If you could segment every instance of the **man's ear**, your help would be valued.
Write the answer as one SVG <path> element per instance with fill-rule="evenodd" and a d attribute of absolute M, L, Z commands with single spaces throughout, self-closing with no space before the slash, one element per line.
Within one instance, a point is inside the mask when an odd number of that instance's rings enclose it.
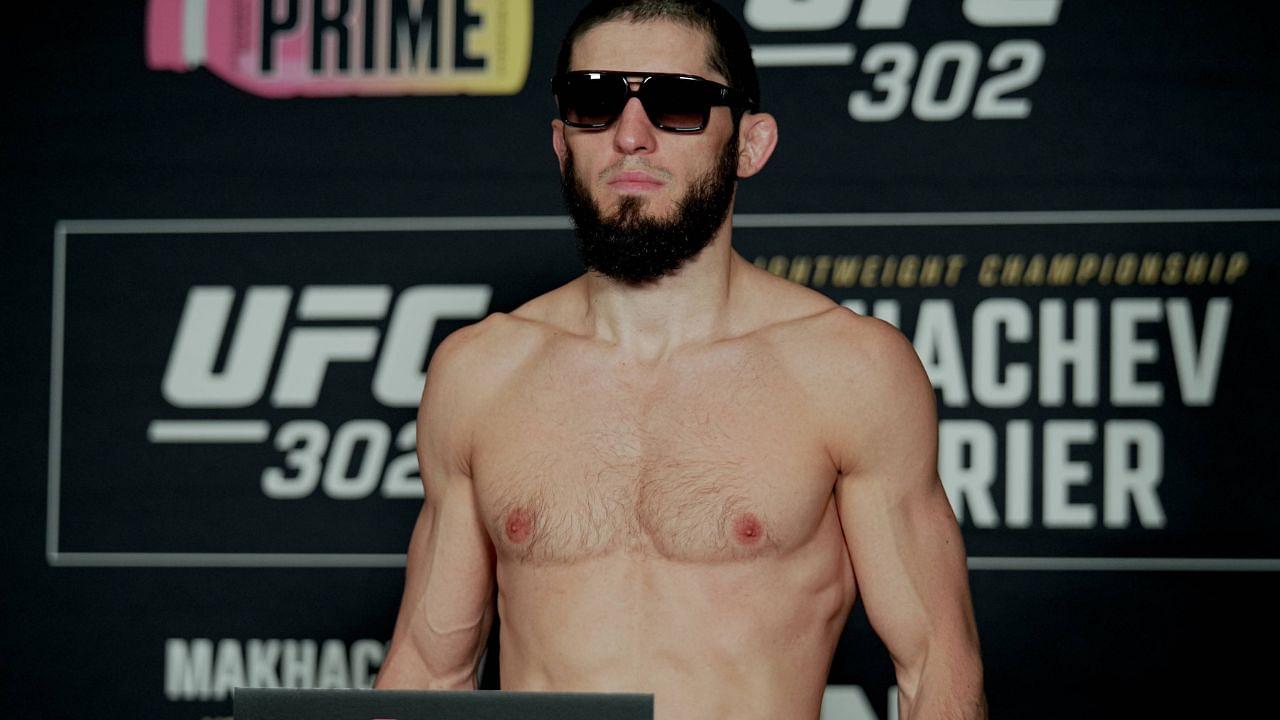
<path fill-rule="evenodd" d="M 761 171 L 771 156 L 776 146 L 778 138 L 778 128 L 776 119 L 769 113 L 746 113 L 741 120 L 739 130 L 739 151 L 737 177 L 741 179 L 749 178 Z"/>
<path fill-rule="evenodd" d="M 567 154 L 567 147 L 564 135 L 565 126 L 561 120 L 557 118 L 552 120 L 552 142 L 554 151 L 557 157 L 562 176 L 565 169 L 565 165 Z"/>

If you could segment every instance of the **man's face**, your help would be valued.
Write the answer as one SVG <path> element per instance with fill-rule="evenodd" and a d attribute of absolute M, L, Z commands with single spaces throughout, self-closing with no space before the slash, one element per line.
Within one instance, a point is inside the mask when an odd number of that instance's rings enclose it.
<path fill-rule="evenodd" d="M 556 148 L 562 164 L 564 196 L 578 232 L 580 252 L 587 267 L 628 283 L 646 282 L 674 272 L 709 243 L 727 216 L 735 189 L 738 144 L 729 108 L 713 107 L 707 128 L 698 133 L 678 134 L 657 129 L 650 123 L 638 98 L 630 98 L 621 115 L 607 128 L 599 130 L 568 128 L 556 121 Z M 571 69 L 692 74 L 723 83 L 726 79 L 707 65 L 709 39 L 699 30 L 666 21 L 637 23 L 607 22 L 588 31 L 575 43 Z"/>

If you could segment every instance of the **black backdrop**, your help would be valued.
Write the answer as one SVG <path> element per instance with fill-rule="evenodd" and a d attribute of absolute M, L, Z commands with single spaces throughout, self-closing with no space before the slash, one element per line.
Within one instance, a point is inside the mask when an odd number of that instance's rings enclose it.
<path fill-rule="evenodd" d="M 506 23 L 508 56 L 523 33 L 533 40 L 527 80 L 514 95 L 456 95 L 447 70 L 392 95 L 270 98 L 240 89 L 204 69 L 181 73 L 147 68 L 144 6 L 25 3 L 25 18 L 6 28 L 11 87 L 4 118 L 4 490 L 3 695 L 5 710 L 28 717 L 119 716 L 198 718 L 230 714 L 230 685 L 361 686 L 377 668 L 402 586 L 403 547 L 418 504 L 408 424 L 426 353 L 449 331 L 489 311 L 507 310 L 577 273 L 549 146 L 547 78 L 574 3 L 533 2 L 531 28 L 519 22 L 521 3 L 470 0 L 479 34 Z M 740 188 L 737 245 L 748 259 L 897 323 L 917 345 L 939 389 L 943 477 L 965 531 L 993 717 L 1118 717 L 1127 710 L 1188 716 L 1256 702 L 1273 661 L 1246 661 L 1246 650 L 1273 648 L 1280 537 L 1272 517 L 1277 507 L 1276 379 L 1280 68 L 1268 46 L 1276 10 L 1253 3 L 985 1 L 934 3 L 764 1 L 732 4 L 759 52 L 765 108 L 779 116 L 782 143 L 768 169 Z M 892 668 L 861 613 L 855 610 L 831 671 L 828 718 L 887 717 Z M 480 34 L 464 53 L 495 65 L 501 52 Z M 367 77 L 342 91 L 376 92 Z"/>

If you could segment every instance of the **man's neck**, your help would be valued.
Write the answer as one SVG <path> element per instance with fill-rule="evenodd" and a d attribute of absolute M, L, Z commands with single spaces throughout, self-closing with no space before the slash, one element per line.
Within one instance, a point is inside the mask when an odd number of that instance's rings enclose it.
<path fill-rule="evenodd" d="M 730 240 L 731 228 L 727 222 L 707 247 L 673 274 L 642 285 L 629 285 L 595 273 L 585 275 L 585 322 L 587 331 L 604 341 L 615 343 L 624 354 L 642 362 L 660 362 L 681 346 L 710 341 L 730 334 L 732 302 L 744 260 L 733 251 Z"/>

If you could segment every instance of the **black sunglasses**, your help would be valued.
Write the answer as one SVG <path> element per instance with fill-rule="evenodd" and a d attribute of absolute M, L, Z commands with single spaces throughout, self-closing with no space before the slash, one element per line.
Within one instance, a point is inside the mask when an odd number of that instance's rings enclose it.
<path fill-rule="evenodd" d="M 562 122 L 571 127 L 594 129 L 606 128 L 616 120 L 631 97 L 638 97 L 651 123 L 661 130 L 686 133 L 699 132 L 707 126 L 713 105 L 755 110 L 758 103 L 737 90 L 697 76 L 662 73 L 640 73 L 593 71 L 574 71 L 560 74 L 552 78 L 552 86 Z M 629 78 L 639 78 L 639 88 L 632 90 Z"/>

